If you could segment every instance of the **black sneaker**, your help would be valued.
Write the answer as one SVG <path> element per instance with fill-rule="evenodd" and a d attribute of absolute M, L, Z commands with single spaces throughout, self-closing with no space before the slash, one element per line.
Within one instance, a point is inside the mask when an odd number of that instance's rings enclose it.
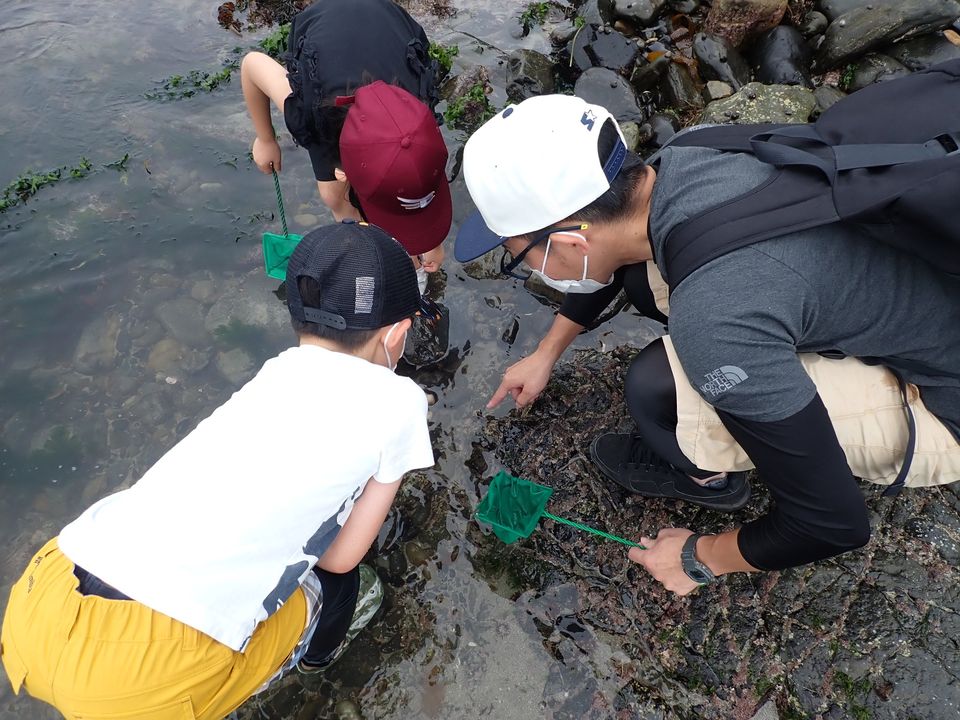
<path fill-rule="evenodd" d="M 723 488 L 711 488 L 700 485 L 649 449 L 638 434 L 607 433 L 596 438 L 590 446 L 591 458 L 605 476 L 631 492 L 648 497 L 675 498 L 719 511 L 735 511 L 746 505 L 750 496 L 750 486 L 745 472 L 728 472 Z"/>

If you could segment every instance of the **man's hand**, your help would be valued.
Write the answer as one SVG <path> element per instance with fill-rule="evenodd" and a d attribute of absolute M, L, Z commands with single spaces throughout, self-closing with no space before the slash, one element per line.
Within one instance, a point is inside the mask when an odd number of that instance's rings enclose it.
<path fill-rule="evenodd" d="M 276 139 L 261 140 L 258 136 L 253 142 L 252 153 L 254 162 L 263 173 L 270 174 L 274 170 L 280 173 L 281 167 L 281 149 Z"/>
<path fill-rule="evenodd" d="M 495 408 L 508 395 L 512 396 L 518 407 L 523 407 L 533 402 L 545 388 L 553 368 L 555 360 L 546 353 L 539 350 L 508 368 L 500 385 L 487 404 L 487 409 Z"/>
<path fill-rule="evenodd" d="M 681 553 L 685 541 L 693 532 L 685 528 L 667 528 L 660 531 L 655 539 L 643 537 L 640 541 L 647 549 L 631 548 L 628 555 L 631 560 L 641 565 L 658 581 L 667 589 L 682 596 L 689 594 L 700 585 L 688 577 L 682 568 Z"/>
<path fill-rule="evenodd" d="M 442 244 L 435 248 L 419 255 L 416 259 L 419 264 L 426 272 L 430 273 L 438 271 L 446 255 Z"/>

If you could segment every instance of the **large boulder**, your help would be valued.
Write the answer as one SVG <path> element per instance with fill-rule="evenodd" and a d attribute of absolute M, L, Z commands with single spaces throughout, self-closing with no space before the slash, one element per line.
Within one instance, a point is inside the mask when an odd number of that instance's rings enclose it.
<path fill-rule="evenodd" d="M 885 44 L 933 32 L 945 28 L 960 17 L 960 2 L 956 0 L 876 0 L 872 3 L 853 8 L 835 19 L 826 30 L 816 58 L 816 68 L 826 69 L 843 64 L 865 52 Z"/>
<path fill-rule="evenodd" d="M 910 74 L 909 70 L 898 61 L 886 55 L 879 53 L 870 53 L 858 62 L 853 74 L 853 79 L 848 88 L 851 92 L 861 89 L 871 84 L 897 78 Z"/>
<path fill-rule="evenodd" d="M 802 87 L 783 85 L 765 85 L 752 81 L 731 97 L 710 103 L 704 112 L 701 122 L 708 123 L 736 123 L 740 124 L 761 123 L 806 123 L 817 105 L 812 92 Z"/>
<path fill-rule="evenodd" d="M 812 89 L 813 85 L 809 73 L 809 69 L 812 53 L 801 32 L 791 26 L 781 25 L 761 35 L 752 48 L 749 56 L 752 63 L 756 80 L 765 84 L 801 85 Z"/>
<path fill-rule="evenodd" d="M 945 33 L 935 33 L 900 42 L 883 50 L 884 54 L 898 61 L 911 71 L 925 70 L 933 65 L 950 60 L 960 58 L 960 44 L 956 44 L 947 38 Z"/>
<path fill-rule="evenodd" d="M 614 0 L 611 4 L 611 14 L 616 19 L 625 20 L 633 24 L 637 27 L 646 27 L 652 24 L 662 12 L 667 4 L 667 0 Z"/>
<path fill-rule="evenodd" d="M 121 327 L 121 319 L 118 313 L 110 312 L 93 320 L 84 328 L 74 352 L 74 366 L 80 373 L 91 374 L 97 371 L 109 369 L 114 365 L 118 353 L 117 342 Z"/>
<path fill-rule="evenodd" d="M 708 15 L 705 29 L 710 33 L 724 37 L 735 46 L 741 45 L 745 39 L 774 28 L 780 24 L 788 5 L 788 0 L 714 0 Z"/>
<path fill-rule="evenodd" d="M 729 83 L 736 91 L 751 80 L 751 72 L 747 63 L 738 51 L 723 37 L 698 32 L 693 39 L 693 53 L 698 62 L 699 71 L 701 76 L 704 80 L 714 80 Z"/>
<path fill-rule="evenodd" d="M 636 42 L 607 26 L 597 26 L 587 25 L 575 36 L 570 46 L 570 56 L 573 67 L 581 72 L 593 67 L 604 67 L 625 74 L 629 72 L 638 58 L 640 50 Z"/>
<path fill-rule="evenodd" d="M 528 98 L 534 96 L 553 93 L 555 84 L 553 72 L 554 62 L 547 56 L 534 50 L 520 49 L 509 54 L 506 62 L 507 70 L 507 82 L 506 91 L 507 95 L 512 102 L 519 103 Z"/>
<path fill-rule="evenodd" d="M 587 101 L 604 107 L 620 122 L 643 122 L 645 114 L 639 104 L 636 93 L 631 85 L 621 76 L 612 70 L 597 67 L 589 69 L 580 76 L 575 85 L 575 94 Z"/>

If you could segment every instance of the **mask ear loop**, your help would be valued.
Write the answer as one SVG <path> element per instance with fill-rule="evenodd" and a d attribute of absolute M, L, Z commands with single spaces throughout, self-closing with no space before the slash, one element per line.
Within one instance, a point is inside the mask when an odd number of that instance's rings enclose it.
<path fill-rule="evenodd" d="M 557 231 L 551 234 L 569 235 L 576 237 L 586 242 L 586 238 L 580 233 L 569 231 Z M 587 279 L 588 265 L 588 256 L 585 254 L 583 258 L 583 273 L 580 281 L 582 282 Z M 546 274 L 544 270 L 546 262 L 546 254 L 545 252 L 544 262 L 540 272 Z M 550 238 L 548 238 L 547 245 L 547 253 L 549 252 Z M 580 229 L 587 229 L 584 224 Z"/>

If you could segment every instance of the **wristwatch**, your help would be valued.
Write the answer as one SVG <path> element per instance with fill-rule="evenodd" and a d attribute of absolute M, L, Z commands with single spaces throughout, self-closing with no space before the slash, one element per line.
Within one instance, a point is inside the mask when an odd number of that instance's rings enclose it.
<path fill-rule="evenodd" d="M 696 544 L 702 534 L 693 533 L 685 542 L 681 551 L 681 563 L 684 571 L 688 577 L 699 584 L 704 585 L 715 581 L 716 577 L 709 567 L 700 561 L 696 556 Z"/>

